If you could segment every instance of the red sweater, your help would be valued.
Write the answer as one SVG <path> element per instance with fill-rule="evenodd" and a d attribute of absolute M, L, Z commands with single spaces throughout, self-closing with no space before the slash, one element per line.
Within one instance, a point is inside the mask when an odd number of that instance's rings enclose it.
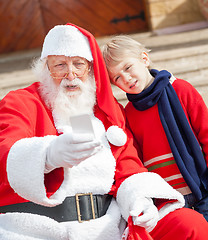
<path fill-rule="evenodd" d="M 158 173 L 162 177 L 172 186 L 176 189 L 180 191 L 183 195 L 188 194 L 190 190 L 182 177 L 173 157 L 165 132 L 161 123 L 157 104 L 150 108 L 144 111 L 139 111 L 134 108 L 131 102 L 129 102 L 125 109 L 129 124 L 132 131 L 138 144 L 138 150 L 140 158 L 142 159 L 144 164 L 148 169 L 150 171 Z M 208 162 L 208 110 L 201 96 L 192 85 L 185 81 L 177 78 L 172 85 L 176 92 L 191 126 L 202 148 L 207 164 Z"/>

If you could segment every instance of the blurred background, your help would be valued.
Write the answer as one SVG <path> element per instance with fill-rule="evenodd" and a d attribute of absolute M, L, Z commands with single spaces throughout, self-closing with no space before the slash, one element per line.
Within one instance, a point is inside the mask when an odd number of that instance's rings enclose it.
<path fill-rule="evenodd" d="M 17 0 L 0 0 L 0 100 L 11 90 L 27 86 L 36 80 L 30 68 L 31 63 L 33 59 L 40 56 L 41 48 L 45 36 L 52 27 L 58 24 L 63 24 L 70 22 L 80 26 L 91 32 L 96 38 L 100 46 L 106 42 L 112 35 L 123 34 L 127 34 L 142 43 L 147 47 L 151 49 L 150 56 L 152 60 L 154 68 L 161 69 L 166 69 L 170 71 L 177 77 L 182 78 L 190 82 L 201 94 L 208 106 L 208 0 Z M 126 102 L 126 98 L 125 93 L 113 86 L 113 91 L 116 98 L 125 106 Z"/>

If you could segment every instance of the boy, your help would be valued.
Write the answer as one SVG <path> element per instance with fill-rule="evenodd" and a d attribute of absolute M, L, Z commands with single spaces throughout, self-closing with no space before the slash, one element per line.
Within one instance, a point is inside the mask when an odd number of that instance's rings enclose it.
<path fill-rule="evenodd" d="M 192 208 L 204 215 L 208 222 L 208 172 L 207 168 L 208 160 L 208 109 L 202 98 L 195 88 L 187 82 L 183 80 L 175 78 L 172 74 L 164 70 L 160 71 L 153 69 L 149 69 L 150 65 L 150 60 L 148 54 L 148 50 L 138 42 L 126 36 L 116 36 L 107 43 L 103 48 L 103 54 L 112 84 L 114 84 L 127 93 L 127 97 L 129 102 L 125 108 L 126 115 L 131 129 L 138 144 L 138 153 L 144 164 L 150 171 L 157 173 L 161 176 L 174 188 L 184 195 L 186 203 L 185 207 Z"/>

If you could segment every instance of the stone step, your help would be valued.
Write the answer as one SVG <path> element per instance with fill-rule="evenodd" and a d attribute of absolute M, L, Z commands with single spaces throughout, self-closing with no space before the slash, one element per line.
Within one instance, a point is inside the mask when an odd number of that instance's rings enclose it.
<path fill-rule="evenodd" d="M 156 52 L 151 54 L 151 58 L 153 61 L 153 67 L 154 67 L 160 70 L 162 69 L 166 69 L 173 73 L 176 77 L 184 79 L 191 83 L 195 88 L 199 87 L 202 92 L 202 88 L 208 85 L 208 55 L 204 54 L 205 55 L 187 56 L 181 59 L 180 56 L 177 58 L 163 60 L 167 54 L 165 52 L 161 53 L 162 52 Z M 0 99 L 8 92 L 15 89 L 24 87 L 30 84 L 36 80 L 35 77 L 30 69 L 25 70 L 13 71 L 9 73 L 4 73 L 0 74 Z M 121 102 L 126 102 L 125 92 L 117 90 L 117 88 L 113 87 L 113 91 L 116 98 Z M 203 95 L 207 95 L 206 91 L 203 91 Z M 174 55 L 171 53 L 172 57 Z M 175 53 L 176 57 L 177 54 Z"/>
<path fill-rule="evenodd" d="M 151 32 L 135 34 L 132 34 L 131 37 L 145 45 L 147 47 L 151 49 L 150 56 L 153 63 L 152 67 L 159 69 L 166 69 L 174 74 L 176 77 L 184 79 L 191 83 L 203 96 L 207 104 L 208 102 L 207 96 L 208 80 L 208 28 L 203 29 L 166 35 L 155 35 Z M 22 51 L 22 52 L 0 55 L 0 99 L 9 91 L 27 86 L 36 80 L 35 77 L 30 69 L 30 65 L 33 59 L 40 56 L 40 49 L 33 49 L 35 50 Z M 127 102 L 125 93 L 114 86 L 113 87 L 113 91 L 114 95 L 124 106 Z M 106 36 L 108 37 L 97 38 L 98 43 L 101 47 L 111 36 Z"/>
<path fill-rule="evenodd" d="M 26 70 L 13 71 L 9 73 L 4 73 L 0 74 L 0 99 L 2 99 L 9 91 L 19 89 L 17 88 L 22 88 L 27 86 L 34 82 L 36 80 L 34 74 L 33 76 L 32 70 L 28 70 L 30 69 Z"/>
<path fill-rule="evenodd" d="M 18 87 L 19 86 L 20 86 L 31 83 L 31 81 L 35 80 L 35 78 L 31 70 L 20 70 L 18 71 L 14 71 L 9 73 L 4 73 L 0 75 L 1 76 L 0 83 L 0 88 L 3 89 L 7 88 L 8 87 L 13 87 L 14 85 Z"/>
<path fill-rule="evenodd" d="M 166 69 L 171 72 L 177 77 L 182 78 L 188 81 L 195 86 L 202 85 L 207 85 L 208 83 L 208 46 L 207 44 L 207 49 L 205 49 L 205 45 L 202 46 L 192 47 L 185 49 L 179 49 L 167 51 L 157 52 L 150 54 L 150 56 L 153 62 L 153 67 L 159 69 L 159 70 L 164 69 Z M 165 56 L 168 55 L 167 57 Z"/>
<path fill-rule="evenodd" d="M 174 59 L 181 59 L 191 57 L 195 57 L 199 56 L 208 55 L 208 41 L 207 39 L 207 44 L 197 45 L 193 46 L 189 46 L 173 49 L 166 49 L 159 51 L 154 51 L 149 53 L 153 62 L 168 61 Z M 197 61 L 199 60 L 197 59 L 196 59 Z"/>
<path fill-rule="evenodd" d="M 11 72 L 25 70 L 30 69 L 32 61 L 36 58 L 40 56 L 40 49 L 33 49 L 31 50 L 14 52 L 6 54 L 0 54 L 0 74 L 5 73 L 6 73 L 10 74 Z"/>
<path fill-rule="evenodd" d="M 151 49 L 153 53 L 154 52 L 159 51 L 166 49 L 170 50 L 171 49 L 183 48 L 193 46 L 208 44 L 208 28 L 204 28 L 202 29 L 184 32 L 170 34 L 162 35 L 157 35 L 152 32 L 140 33 L 131 34 L 130 36 L 134 39 L 145 45 L 146 47 Z M 101 46 L 107 42 L 112 36 L 105 36 L 107 37 L 97 38 L 98 44 Z"/>

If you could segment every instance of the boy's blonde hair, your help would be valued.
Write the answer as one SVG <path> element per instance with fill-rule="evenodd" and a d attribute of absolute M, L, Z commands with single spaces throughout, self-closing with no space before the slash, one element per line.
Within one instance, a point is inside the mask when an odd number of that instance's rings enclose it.
<path fill-rule="evenodd" d="M 147 53 L 151 50 L 145 48 L 142 44 L 131 38 L 125 35 L 119 35 L 110 39 L 106 44 L 101 47 L 101 49 L 107 68 L 107 69 L 120 63 L 126 57 L 130 57 L 141 58 L 142 56 L 142 51 Z"/>

